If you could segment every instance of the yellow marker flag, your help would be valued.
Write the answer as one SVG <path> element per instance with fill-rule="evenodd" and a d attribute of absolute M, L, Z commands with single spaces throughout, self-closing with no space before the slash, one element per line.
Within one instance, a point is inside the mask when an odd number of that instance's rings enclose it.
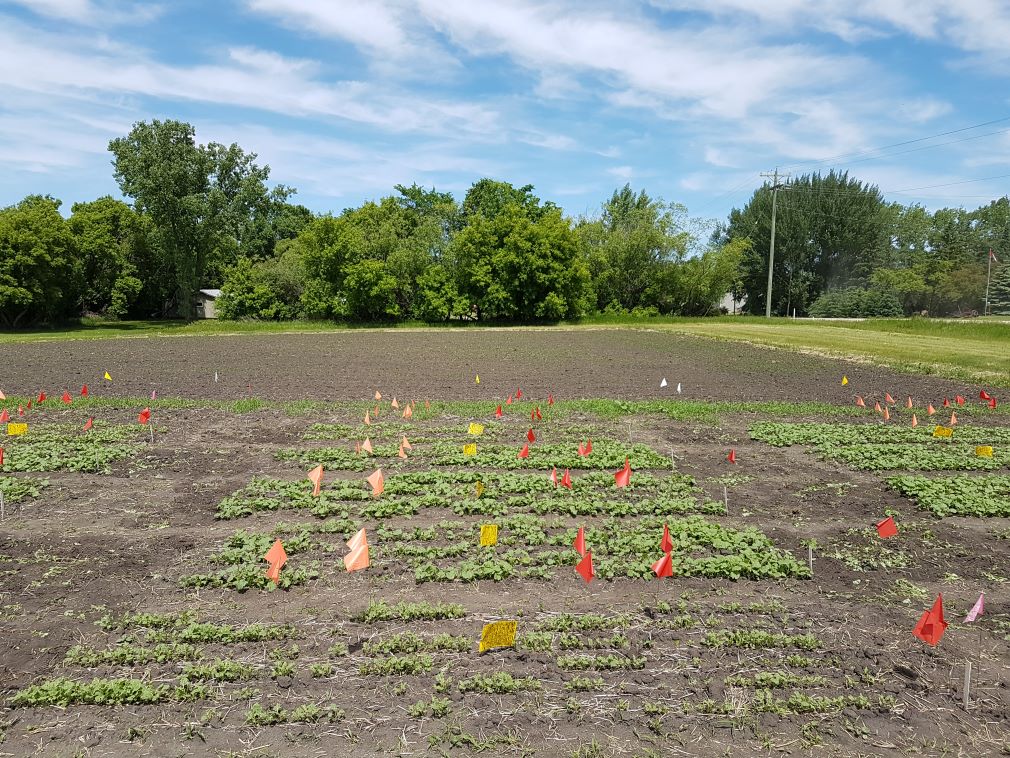
<path fill-rule="evenodd" d="M 473 436 L 480 436 L 483 432 L 485 427 L 482 424 L 471 422 L 468 428 L 468 433 Z"/>
<path fill-rule="evenodd" d="M 843 375 L 841 382 L 842 385 L 844 386 L 848 384 L 848 381 L 847 376 Z"/>
<path fill-rule="evenodd" d="M 475 487 L 475 494 L 478 499 L 482 497 L 482 496 L 486 490 L 485 487 L 481 481 L 477 481 Z"/>
<path fill-rule="evenodd" d="M 104 374 L 104 379 L 108 381 L 112 381 L 112 378 L 110 374 L 106 371 Z"/>
<path fill-rule="evenodd" d="M 476 375 L 475 378 L 475 384 L 480 384 L 480 380 L 479 375 Z"/>
<path fill-rule="evenodd" d="M 953 429 L 952 428 L 940 426 L 939 425 L 934 428 L 933 435 L 934 438 L 951 438 L 953 433 Z"/>
<path fill-rule="evenodd" d="M 517 629 L 517 621 L 498 621 L 484 625 L 479 644 L 479 653 L 483 653 L 490 649 L 514 646 Z"/>
<path fill-rule="evenodd" d="M 498 526 L 493 524 L 481 525 L 480 538 L 480 546 L 493 546 L 497 544 L 498 538 Z"/>
<path fill-rule="evenodd" d="M 975 449 L 975 453 L 977 457 L 982 457 L 993 458 L 993 446 L 977 446 Z"/>
<path fill-rule="evenodd" d="M 476 455 L 477 451 L 477 447 L 476 443 L 470 443 L 463 446 L 463 452 L 465 456 L 472 456 Z"/>
<path fill-rule="evenodd" d="M 28 425 L 25 423 L 7 423 L 7 436 L 19 436 L 25 434 L 28 430 Z"/>

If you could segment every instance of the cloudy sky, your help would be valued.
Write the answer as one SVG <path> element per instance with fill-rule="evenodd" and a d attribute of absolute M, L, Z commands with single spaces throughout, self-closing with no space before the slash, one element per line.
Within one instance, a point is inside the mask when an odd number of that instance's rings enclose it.
<path fill-rule="evenodd" d="M 298 188 L 297 200 L 317 211 L 338 210 L 390 193 L 393 184 L 414 182 L 461 194 L 482 175 L 527 184 L 574 215 L 595 212 L 602 200 L 624 183 L 687 206 L 692 215 L 720 217 L 743 202 L 776 164 L 794 173 L 836 167 L 878 184 L 890 200 L 973 207 L 1005 193 L 1010 182 L 1010 4 L 998 0 L 559 0 L 232 0 L 129 3 L 118 0 L 0 0 L 0 206 L 32 193 L 50 193 L 66 203 L 117 193 L 106 144 L 139 120 L 173 118 L 194 123 L 199 141 L 237 142 L 272 167 L 272 179 Z"/>

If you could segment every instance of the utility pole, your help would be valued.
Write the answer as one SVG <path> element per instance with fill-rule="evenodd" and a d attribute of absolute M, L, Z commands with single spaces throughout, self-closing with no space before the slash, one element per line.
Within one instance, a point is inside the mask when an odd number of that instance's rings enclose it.
<path fill-rule="evenodd" d="M 762 173 L 761 176 L 772 179 L 773 198 L 771 224 L 771 233 L 766 300 L 766 317 L 771 318 L 771 313 L 773 274 L 775 247 L 775 235 L 777 200 L 777 194 L 782 185 L 778 184 L 780 176 L 776 167 L 774 174 Z M 784 178 L 789 175 L 783 175 Z"/>

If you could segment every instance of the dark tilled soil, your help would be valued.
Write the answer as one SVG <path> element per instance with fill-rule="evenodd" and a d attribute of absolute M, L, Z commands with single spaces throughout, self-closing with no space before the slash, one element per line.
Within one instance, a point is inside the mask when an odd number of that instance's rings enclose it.
<path fill-rule="evenodd" d="M 676 457 L 678 471 L 692 475 L 712 499 L 724 498 L 720 477 L 730 474 L 752 477 L 728 487 L 729 514 L 709 519 L 735 528 L 758 527 L 780 547 L 806 560 L 805 540 L 816 539 L 814 579 L 758 582 L 692 579 L 584 583 L 563 570 L 554 581 L 416 585 L 410 571 L 384 560 L 363 574 L 344 574 L 338 549 L 320 580 L 287 592 L 183 591 L 178 577 L 208 570 L 208 561 L 237 528 L 267 532 L 279 523 L 312 521 L 304 512 L 263 513 L 238 521 L 215 521 L 215 504 L 259 474 L 300 479 L 301 467 L 272 458 L 277 448 L 297 445 L 311 422 L 357 420 L 287 415 L 275 410 L 244 414 L 190 410 L 159 413 L 157 442 L 106 475 L 55 473 L 45 494 L 0 525 L 0 700 L 44 677 L 135 676 L 146 670 L 155 682 L 174 683 L 179 665 L 105 666 L 90 671 L 61 663 L 75 643 L 103 647 L 121 638 L 94 625 L 105 612 L 197 610 L 202 619 L 237 624 L 260 622 L 297 624 L 301 653 L 295 678 L 259 676 L 253 701 L 265 704 L 335 703 L 347 712 L 341 723 L 248 727 L 242 721 L 250 702 L 210 701 L 155 706 L 0 709 L 0 756 L 218 756 L 443 755 L 621 755 L 992 755 L 1008 741 L 1007 643 L 995 622 L 1007 601 L 1004 541 L 993 536 L 1009 527 L 1008 519 L 933 519 L 885 487 L 885 477 L 822 461 L 800 448 L 776 449 L 748 440 L 751 416 L 727 416 L 716 426 L 657 418 L 634 419 L 632 438 Z M 291 336 L 102 341 L 23 346 L 2 382 L 7 393 L 78 385 L 110 370 L 115 392 L 229 399 L 249 392 L 267 399 L 368 399 L 376 388 L 403 397 L 473 398 L 508 394 L 517 384 L 532 396 L 657 398 L 683 382 L 685 398 L 850 401 L 853 393 L 942 398 L 971 388 L 784 352 L 637 331 L 531 332 L 384 332 Z M 607 688 L 595 696 L 578 695 L 585 710 L 566 710 L 559 674 L 545 654 L 521 651 L 448 656 L 454 678 L 503 670 L 540 679 L 549 695 L 487 696 L 450 692 L 452 716 L 444 720 L 409 716 L 412 704 L 432 698 L 434 670 L 427 676 L 360 677 L 360 645 L 380 632 L 446 632 L 476 637 L 484 620 L 506 617 L 530 624 L 558 612 L 652 613 L 661 600 L 675 605 L 686 591 L 698 619 L 713 614 L 730 627 L 756 623 L 752 617 L 725 615 L 720 606 L 779 600 L 788 610 L 773 617 L 771 631 L 814 634 L 823 641 L 822 664 L 803 673 L 852 677 L 851 694 L 893 695 L 894 708 L 736 720 L 729 716 L 680 715 L 677 704 L 729 698 L 722 677 L 762 669 L 761 652 L 680 647 L 679 636 L 699 640 L 706 627 L 686 633 L 629 629 L 635 653 L 664 657 L 663 668 L 603 673 Z M 462 603 L 470 613 L 466 619 L 441 623 L 365 625 L 350 616 L 376 599 Z M 905 568 L 853 571 L 843 558 L 873 541 L 866 529 L 888 509 L 897 512 L 902 534 L 885 548 L 909 557 Z M 943 592 L 951 626 L 938 649 L 926 648 L 910 631 L 937 592 Z M 323 660 L 335 639 L 347 642 L 352 652 L 331 677 L 310 678 L 307 661 Z M 982 671 L 971 710 L 960 707 L 964 659 L 981 657 Z M 984 586 L 988 615 L 981 634 L 957 623 Z M 269 670 L 273 642 L 244 647 L 243 660 Z M 454 514 L 424 511 L 413 519 L 389 519 L 391 526 L 424 526 Z M 581 420 L 616 438 L 630 433 L 625 423 Z M 518 441 L 526 431 L 523 417 L 506 421 Z M 108 413 L 110 420 L 129 422 L 133 412 Z M 739 455 L 736 467 L 724 462 L 730 447 Z M 910 595 L 906 583 L 922 589 L 927 597 Z M 657 384 L 664 375 L 672 386 L 661 394 Z M 231 654 L 211 646 L 209 658 Z"/>
<path fill-rule="evenodd" d="M 142 397 L 155 390 L 162 395 L 228 400 L 249 394 L 274 400 L 331 400 L 368 398 L 377 387 L 394 388 L 401 396 L 452 399 L 475 399 L 508 394 L 517 386 L 534 396 L 633 398 L 670 397 L 681 382 L 684 397 L 707 400 L 816 400 L 851 403 L 855 386 L 865 394 L 975 395 L 971 388 L 949 380 L 909 376 L 868 365 L 642 329 L 512 330 L 477 329 L 464 331 L 430 330 L 355 331 L 337 333 L 88 340 L 0 346 L 0 355 L 5 355 L 2 389 L 26 394 L 79 389 L 81 384 L 101 385 L 103 393 Z M 107 370 L 114 379 L 110 387 L 99 380 Z M 842 374 L 850 377 L 850 388 L 840 386 Z M 670 387 L 660 390 L 660 379 L 666 378 Z"/>

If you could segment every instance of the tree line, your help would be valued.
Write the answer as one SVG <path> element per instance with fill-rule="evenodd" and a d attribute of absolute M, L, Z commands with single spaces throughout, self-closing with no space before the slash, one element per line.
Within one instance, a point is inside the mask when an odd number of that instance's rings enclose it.
<path fill-rule="evenodd" d="M 772 188 L 765 184 L 721 225 L 689 218 L 686 209 L 625 186 L 614 191 L 595 215 L 573 218 L 526 187 L 486 178 L 474 182 L 460 202 L 452 194 L 418 186 L 396 185 L 391 195 L 336 213 L 317 214 L 291 201 L 295 189 L 269 183 L 270 169 L 236 144 L 197 144 L 194 127 L 181 121 L 137 122 L 128 135 L 109 142 L 114 175 L 127 202 L 110 197 L 74 204 L 64 219 L 57 198 L 34 195 L 0 211 L 0 326 L 16 329 L 92 315 L 114 318 L 192 317 L 199 288 L 222 288 L 217 312 L 224 318 L 275 319 L 333 319 L 362 322 L 413 320 L 524 323 L 576 319 L 594 313 L 715 315 L 726 292 L 733 292 L 751 313 L 764 313 Z M 777 314 L 884 315 L 981 307 L 989 248 L 1010 251 L 1010 208 L 1006 197 L 974 211 L 885 204 L 877 188 L 840 173 L 803 175 L 779 189 L 773 310 Z M 1010 267 L 996 267 L 993 302 L 1010 304 Z"/>

